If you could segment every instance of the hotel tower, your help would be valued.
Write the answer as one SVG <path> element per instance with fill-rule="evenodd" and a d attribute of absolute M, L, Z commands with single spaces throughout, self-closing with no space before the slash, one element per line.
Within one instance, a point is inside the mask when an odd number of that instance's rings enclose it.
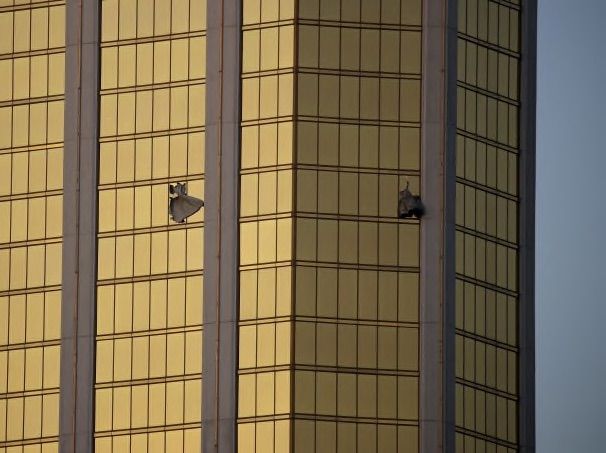
<path fill-rule="evenodd" d="M 0 0 L 0 453 L 534 453 L 534 209 L 537 0 Z M 204 200 L 204 206 L 180 223 L 173 220 L 168 206 L 193 199 Z M 412 217 L 399 217 L 400 192 L 420 197 L 424 212 Z"/>

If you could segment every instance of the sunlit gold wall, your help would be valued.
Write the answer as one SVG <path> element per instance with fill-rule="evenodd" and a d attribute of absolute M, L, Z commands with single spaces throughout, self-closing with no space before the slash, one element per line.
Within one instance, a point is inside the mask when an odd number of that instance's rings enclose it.
<path fill-rule="evenodd" d="M 517 450 L 518 375 L 517 371 L 518 237 L 518 137 L 520 50 L 520 1 L 459 0 L 458 33 L 457 151 L 456 234 L 456 380 L 456 452 L 486 452 L 511 453 Z"/>
<path fill-rule="evenodd" d="M 202 284 L 203 248 L 203 210 L 189 218 L 185 224 L 175 224 L 168 216 L 168 183 L 188 181 L 189 194 L 203 198 L 206 2 L 198 0 L 104 0 L 102 3 L 98 248 L 97 324 L 95 404 L 95 443 L 97 452 L 198 452 L 201 445 Z"/>
<path fill-rule="evenodd" d="M 14 2 L 5 0 L 0 2 L 0 452 L 49 453 L 58 451 L 60 324 L 60 308 L 62 209 L 65 7 L 62 1 L 47 3 Z"/>
<path fill-rule="evenodd" d="M 293 264 L 292 260 L 293 190 L 294 33 L 294 0 L 243 0 L 242 113 L 240 244 L 240 294 L 238 408 L 238 452 L 289 452 L 290 438 L 291 387 L 292 297 Z"/>
<path fill-rule="evenodd" d="M 301 451 L 349 452 L 418 451 L 418 303 L 419 229 L 417 221 L 397 221 L 397 193 L 409 179 L 413 190 L 418 190 L 420 123 L 421 2 L 416 0 L 302 1 L 293 7 L 292 1 L 244 1 L 242 154 L 239 421 L 239 452 Z M 299 18 L 293 36 L 293 10 Z"/>

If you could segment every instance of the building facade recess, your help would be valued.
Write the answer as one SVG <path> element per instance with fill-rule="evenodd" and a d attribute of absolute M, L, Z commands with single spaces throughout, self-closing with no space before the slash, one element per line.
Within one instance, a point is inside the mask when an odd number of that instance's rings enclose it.
<path fill-rule="evenodd" d="M 536 0 L 84 0 L 80 2 L 0 3 L 0 453 L 278 452 L 525 453 L 534 452 L 534 135 L 536 88 Z M 205 206 L 179 224 L 169 218 L 170 187 L 180 183 Z M 398 217 L 398 193 L 406 188 L 423 200 L 423 216 Z"/>

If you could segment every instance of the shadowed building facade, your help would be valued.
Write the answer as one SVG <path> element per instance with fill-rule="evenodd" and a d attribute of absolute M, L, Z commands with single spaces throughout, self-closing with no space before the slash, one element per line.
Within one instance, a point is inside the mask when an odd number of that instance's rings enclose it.
<path fill-rule="evenodd" d="M 80 2 L 0 3 L 0 453 L 108 452 L 419 452 L 503 453 L 534 452 L 534 138 L 536 2 L 523 0 L 84 0 Z M 205 200 L 205 207 L 181 224 L 169 219 L 169 184 L 187 183 L 188 194 Z M 423 200 L 423 218 L 398 219 L 398 192 L 407 186 Z"/>

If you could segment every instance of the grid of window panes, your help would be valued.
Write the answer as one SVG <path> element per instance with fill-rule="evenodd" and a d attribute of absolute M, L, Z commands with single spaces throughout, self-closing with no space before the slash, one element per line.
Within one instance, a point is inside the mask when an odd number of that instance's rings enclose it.
<path fill-rule="evenodd" d="M 458 33 L 457 143 L 456 236 L 456 452 L 514 453 L 517 449 L 518 372 L 517 318 L 518 290 L 518 137 L 520 45 L 520 1 L 459 0 Z"/>
<path fill-rule="evenodd" d="M 65 24 L 65 4 L 61 1 L 38 3 L 5 1 L 0 2 L 0 452 L 22 453 L 49 453 L 58 451 L 61 269 L 62 239 L 62 193 Z"/>
<path fill-rule="evenodd" d="M 201 449 L 203 210 L 188 218 L 186 223 L 178 224 L 168 219 L 169 184 L 187 182 L 188 194 L 203 199 L 204 163 L 206 1 L 196 0 L 104 0 L 101 4 L 101 71 L 98 212 L 98 261 L 95 414 L 95 447 L 97 452 L 197 452 Z"/>
<path fill-rule="evenodd" d="M 294 283 L 293 429 L 294 450 L 298 452 L 349 452 L 418 451 L 418 305 L 419 223 L 415 220 L 400 221 L 397 217 L 398 193 L 409 181 L 413 192 L 419 191 L 419 163 L 421 71 L 421 0 L 417 0 L 299 1 L 297 80 L 295 272 Z"/>
<path fill-rule="evenodd" d="M 238 452 L 286 452 L 290 449 L 291 373 L 292 299 L 291 295 L 292 279 L 293 133 L 294 0 L 244 0 L 243 4 L 242 49 L 241 199 L 240 218 L 240 289 L 238 399 Z"/>

